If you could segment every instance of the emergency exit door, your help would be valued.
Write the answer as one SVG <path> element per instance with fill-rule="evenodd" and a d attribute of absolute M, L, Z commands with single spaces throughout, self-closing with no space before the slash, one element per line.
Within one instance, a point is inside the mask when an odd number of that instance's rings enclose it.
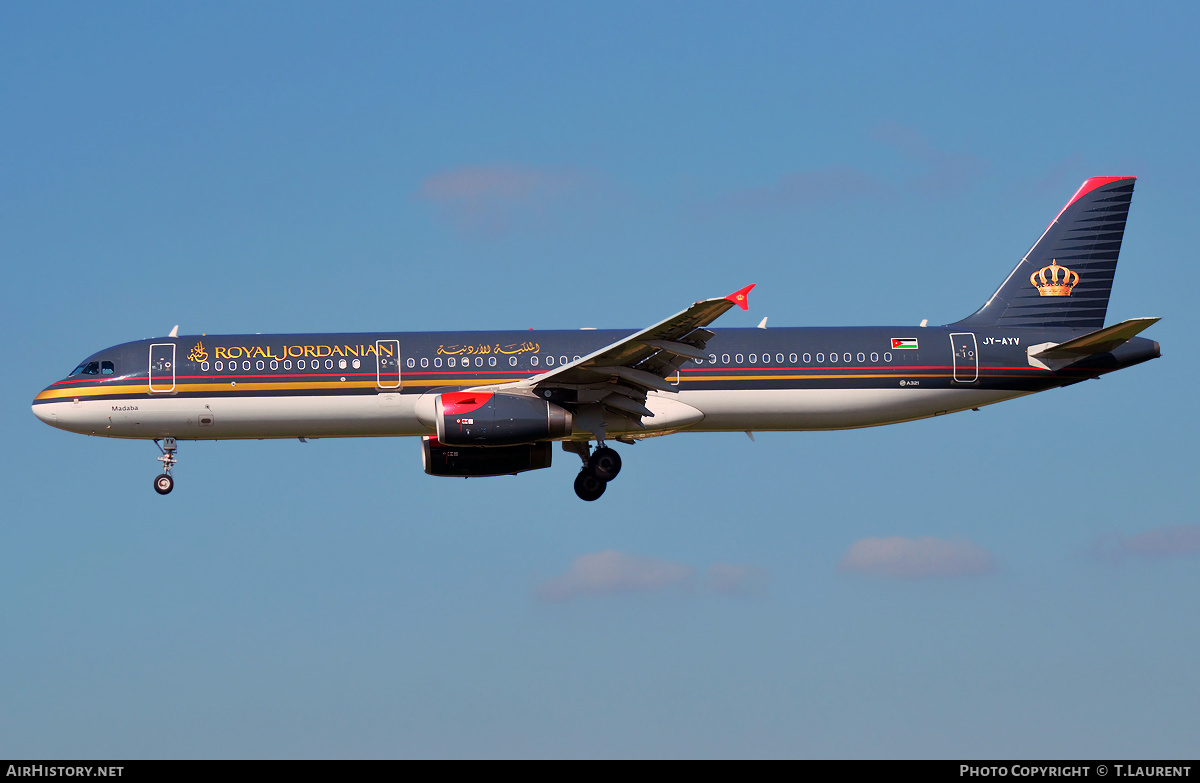
<path fill-rule="evenodd" d="M 950 337 L 953 355 L 953 381 L 960 383 L 972 383 L 978 380 L 979 374 L 978 353 L 976 339 L 974 333 L 951 333 Z"/>
<path fill-rule="evenodd" d="M 377 366 L 377 383 L 379 389 L 395 389 L 400 387 L 401 379 L 399 340 L 378 340 L 376 344 Z"/>
<path fill-rule="evenodd" d="M 176 348 L 175 344 L 152 344 L 150 348 L 149 361 L 149 392 L 154 393 L 167 393 L 174 392 L 176 384 L 175 377 L 175 363 Z"/>

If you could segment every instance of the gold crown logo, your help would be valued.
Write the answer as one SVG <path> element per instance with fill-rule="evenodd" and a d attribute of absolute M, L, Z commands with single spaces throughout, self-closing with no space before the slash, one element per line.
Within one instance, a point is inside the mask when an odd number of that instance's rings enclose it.
<path fill-rule="evenodd" d="M 1080 279 L 1079 274 L 1065 267 L 1058 265 L 1056 259 L 1052 259 L 1052 264 L 1042 268 L 1030 275 L 1030 282 L 1038 289 L 1040 296 L 1070 296 L 1073 289 Z"/>
<path fill-rule="evenodd" d="M 208 357 L 208 354 L 201 341 L 198 341 L 191 351 L 188 357 L 190 361 L 197 362 L 207 361 Z"/>

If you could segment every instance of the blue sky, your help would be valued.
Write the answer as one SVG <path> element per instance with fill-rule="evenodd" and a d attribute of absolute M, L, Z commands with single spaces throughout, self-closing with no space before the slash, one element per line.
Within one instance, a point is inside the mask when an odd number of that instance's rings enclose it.
<path fill-rule="evenodd" d="M 201 4 L 5 5 L 0 11 L 0 257 L 3 261 L 3 486 L 7 509 L 0 519 L 0 757 L 532 756 L 1195 757 L 1200 540 L 1194 488 L 1197 437 L 1193 245 L 1200 63 L 1190 5 L 684 3 Z M 1070 388 L 936 420 L 850 432 L 681 435 L 624 448 L 624 473 L 597 504 L 574 498 L 572 461 L 514 478 L 462 481 L 424 476 L 415 440 L 183 443 L 175 493 L 155 496 L 152 444 L 87 438 L 46 428 L 28 411 L 32 396 L 96 349 L 181 328 L 181 333 L 643 327 L 695 301 L 757 282 L 749 313 L 729 312 L 720 326 L 947 323 L 978 308 L 1085 177 L 1139 176 L 1108 319 L 1158 315 L 1162 360 Z M 960 568 L 866 567 L 860 557 L 869 546 L 940 553 Z"/>

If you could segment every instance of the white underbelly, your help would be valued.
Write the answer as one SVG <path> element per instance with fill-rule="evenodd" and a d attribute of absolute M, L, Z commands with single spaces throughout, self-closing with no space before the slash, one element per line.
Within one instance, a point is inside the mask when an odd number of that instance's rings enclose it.
<path fill-rule="evenodd" d="M 842 429 L 884 425 L 974 408 L 1022 396 L 1028 392 L 968 389 L 940 389 L 896 388 L 892 389 L 794 389 L 739 391 L 726 390 L 688 391 L 679 393 L 679 400 L 702 411 L 705 418 L 687 431 L 802 430 Z"/>
<path fill-rule="evenodd" d="M 41 415 L 53 417 L 53 425 L 70 431 L 109 437 L 203 439 L 323 437 L 414 436 L 432 433 L 417 420 L 414 407 L 416 395 L 377 394 L 346 396 L 181 398 L 163 397 L 115 401 L 62 401 L 37 406 Z"/>
<path fill-rule="evenodd" d="M 160 397 L 131 400 L 65 400 L 36 406 L 38 414 L 59 428 L 80 433 L 123 438 L 235 439 L 248 438 L 420 436 L 435 433 L 418 419 L 416 407 L 420 395 L 374 394 L 369 395 L 190 398 Z M 666 431 L 823 430 L 883 425 L 973 408 L 1021 396 L 1026 392 L 967 389 L 887 389 L 708 391 L 684 391 L 677 395 L 651 394 L 688 405 L 703 414 L 699 422 L 682 419 L 662 429 Z M 629 435 L 649 434 L 658 428 L 654 419 L 646 419 L 646 430 L 631 430 Z"/>

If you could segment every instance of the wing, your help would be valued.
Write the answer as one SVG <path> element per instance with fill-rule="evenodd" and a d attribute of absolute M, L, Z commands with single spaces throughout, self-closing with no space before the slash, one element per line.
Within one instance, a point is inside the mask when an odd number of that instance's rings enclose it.
<path fill-rule="evenodd" d="M 705 359 L 704 348 L 714 334 L 704 328 L 733 306 L 748 309 L 748 293 L 755 285 L 751 284 L 725 297 L 703 300 L 649 328 L 640 331 L 569 363 L 517 382 L 494 387 L 480 387 L 494 390 L 573 388 L 578 395 L 576 401 L 581 404 L 598 403 L 611 410 L 632 418 L 640 424 L 640 418 L 655 416 L 645 405 L 647 393 L 652 390 L 674 393 L 678 389 L 667 380 L 687 361 Z"/>

